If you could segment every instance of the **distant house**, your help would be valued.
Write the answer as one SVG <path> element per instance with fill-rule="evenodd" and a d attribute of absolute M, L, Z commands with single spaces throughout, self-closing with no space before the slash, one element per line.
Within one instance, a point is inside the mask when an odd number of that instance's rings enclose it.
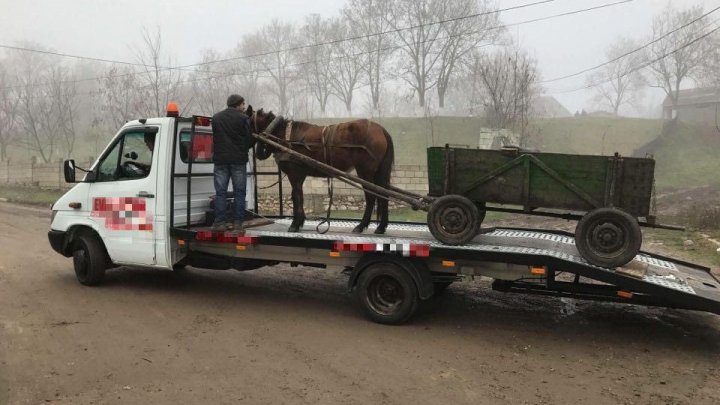
<path fill-rule="evenodd" d="M 720 88 L 696 88 L 694 89 L 680 90 L 678 100 L 677 106 L 673 106 L 672 101 L 669 96 L 664 99 L 663 106 L 663 119 L 672 119 L 678 117 L 683 121 L 691 123 L 715 125 L 720 119 Z"/>

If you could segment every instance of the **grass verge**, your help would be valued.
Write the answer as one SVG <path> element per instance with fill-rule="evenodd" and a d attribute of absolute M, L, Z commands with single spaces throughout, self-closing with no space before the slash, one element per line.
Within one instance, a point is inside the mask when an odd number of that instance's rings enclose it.
<path fill-rule="evenodd" d="M 24 204 L 47 207 L 51 206 L 56 201 L 64 194 L 64 191 L 56 190 L 47 190 L 34 187 L 26 187 L 14 185 L 0 185 L 0 199 L 10 202 Z"/>

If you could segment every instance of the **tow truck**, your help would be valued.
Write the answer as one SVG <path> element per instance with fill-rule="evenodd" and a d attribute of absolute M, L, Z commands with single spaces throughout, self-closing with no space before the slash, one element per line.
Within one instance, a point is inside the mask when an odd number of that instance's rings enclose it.
<path fill-rule="evenodd" d="M 106 270 L 121 266 L 176 270 L 190 266 L 203 269 L 249 271 L 274 265 L 309 266 L 325 271 L 349 273 L 348 291 L 355 296 L 359 307 L 371 321 L 386 324 L 401 324 L 411 319 L 421 302 L 441 293 L 450 284 L 467 278 L 484 277 L 492 279 L 492 288 L 497 291 L 656 306 L 720 313 L 720 283 L 707 267 L 642 251 L 629 264 L 616 268 L 599 267 L 586 261 L 578 251 L 573 234 L 549 229 L 496 228 L 461 245 L 445 245 L 434 238 L 426 224 L 392 222 L 384 235 L 371 234 L 374 224 L 364 235 L 350 232 L 358 224 L 352 220 L 333 220 L 325 233 L 317 232 L 318 221 L 307 221 L 301 232 L 286 232 L 290 221 L 282 212 L 282 182 L 278 181 L 279 206 L 276 213 L 253 219 L 243 234 L 211 231 L 207 218 L 214 192 L 213 179 L 211 118 L 202 116 L 180 117 L 172 102 L 165 117 L 133 120 L 123 125 L 90 168 L 79 168 L 72 159 L 64 162 L 65 181 L 77 184 L 53 205 L 48 241 L 54 250 L 72 260 L 77 279 L 82 285 L 93 286 L 102 283 Z M 281 180 L 280 171 L 257 171 L 254 156 L 250 158 L 247 200 L 252 215 L 258 213 L 258 177 L 271 175 Z M 78 171 L 86 172 L 81 180 L 76 177 Z"/>

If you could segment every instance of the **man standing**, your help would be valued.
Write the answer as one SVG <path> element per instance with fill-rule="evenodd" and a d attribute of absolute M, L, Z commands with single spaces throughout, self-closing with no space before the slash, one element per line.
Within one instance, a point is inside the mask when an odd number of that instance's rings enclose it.
<path fill-rule="evenodd" d="M 216 193 L 215 204 L 215 219 L 212 229 L 216 231 L 224 231 L 234 229 L 241 232 L 246 209 L 246 192 L 248 151 L 254 144 L 254 139 L 251 134 L 249 119 L 244 112 L 246 108 L 244 98 L 236 94 L 228 96 L 227 103 L 228 108 L 215 114 L 212 119 L 213 141 L 214 184 Z M 229 224 L 227 220 L 227 190 L 230 179 L 232 179 L 234 198 L 234 224 Z"/>

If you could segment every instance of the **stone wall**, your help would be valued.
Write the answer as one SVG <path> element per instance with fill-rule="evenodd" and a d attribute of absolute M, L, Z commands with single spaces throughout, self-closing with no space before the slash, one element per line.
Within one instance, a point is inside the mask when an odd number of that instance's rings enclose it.
<path fill-rule="evenodd" d="M 9 161 L 0 162 L 0 185 L 9 184 L 39 187 L 49 189 L 70 189 L 72 184 L 65 183 L 62 168 L 62 161 L 47 164 L 30 161 L 22 162 Z M 428 193 L 427 176 L 427 168 L 423 165 L 396 165 L 393 170 L 391 181 L 393 186 L 423 195 Z M 334 197 L 333 202 L 333 210 L 348 210 L 355 211 L 364 209 L 364 195 L 362 191 L 338 180 L 333 180 Z M 327 209 L 328 199 L 328 188 L 326 179 L 320 178 L 308 178 L 304 184 L 305 205 L 307 212 L 319 213 Z M 262 175 L 258 177 L 259 194 L 258 199 L 262 212 L 277 212 L 278 202 L 278 186 L 273 184 L 277 182 L 279 176 L 275 175 Z M 289 213 L 291 209 L 290 186 L 285 176 L 283 176 L 282 187 L 285 212 Z M 277 172 L 277 167 L 272 159 L 260 163 L 257 172 Z M 77 165 L 84 168 L 91 166 L 92 162 L 78 162 Z M 391 202 L 389 206 L 393 208 L 404 205 Z M 83 173 L 79 170 L 76 175 L 81 178 Z"/>

